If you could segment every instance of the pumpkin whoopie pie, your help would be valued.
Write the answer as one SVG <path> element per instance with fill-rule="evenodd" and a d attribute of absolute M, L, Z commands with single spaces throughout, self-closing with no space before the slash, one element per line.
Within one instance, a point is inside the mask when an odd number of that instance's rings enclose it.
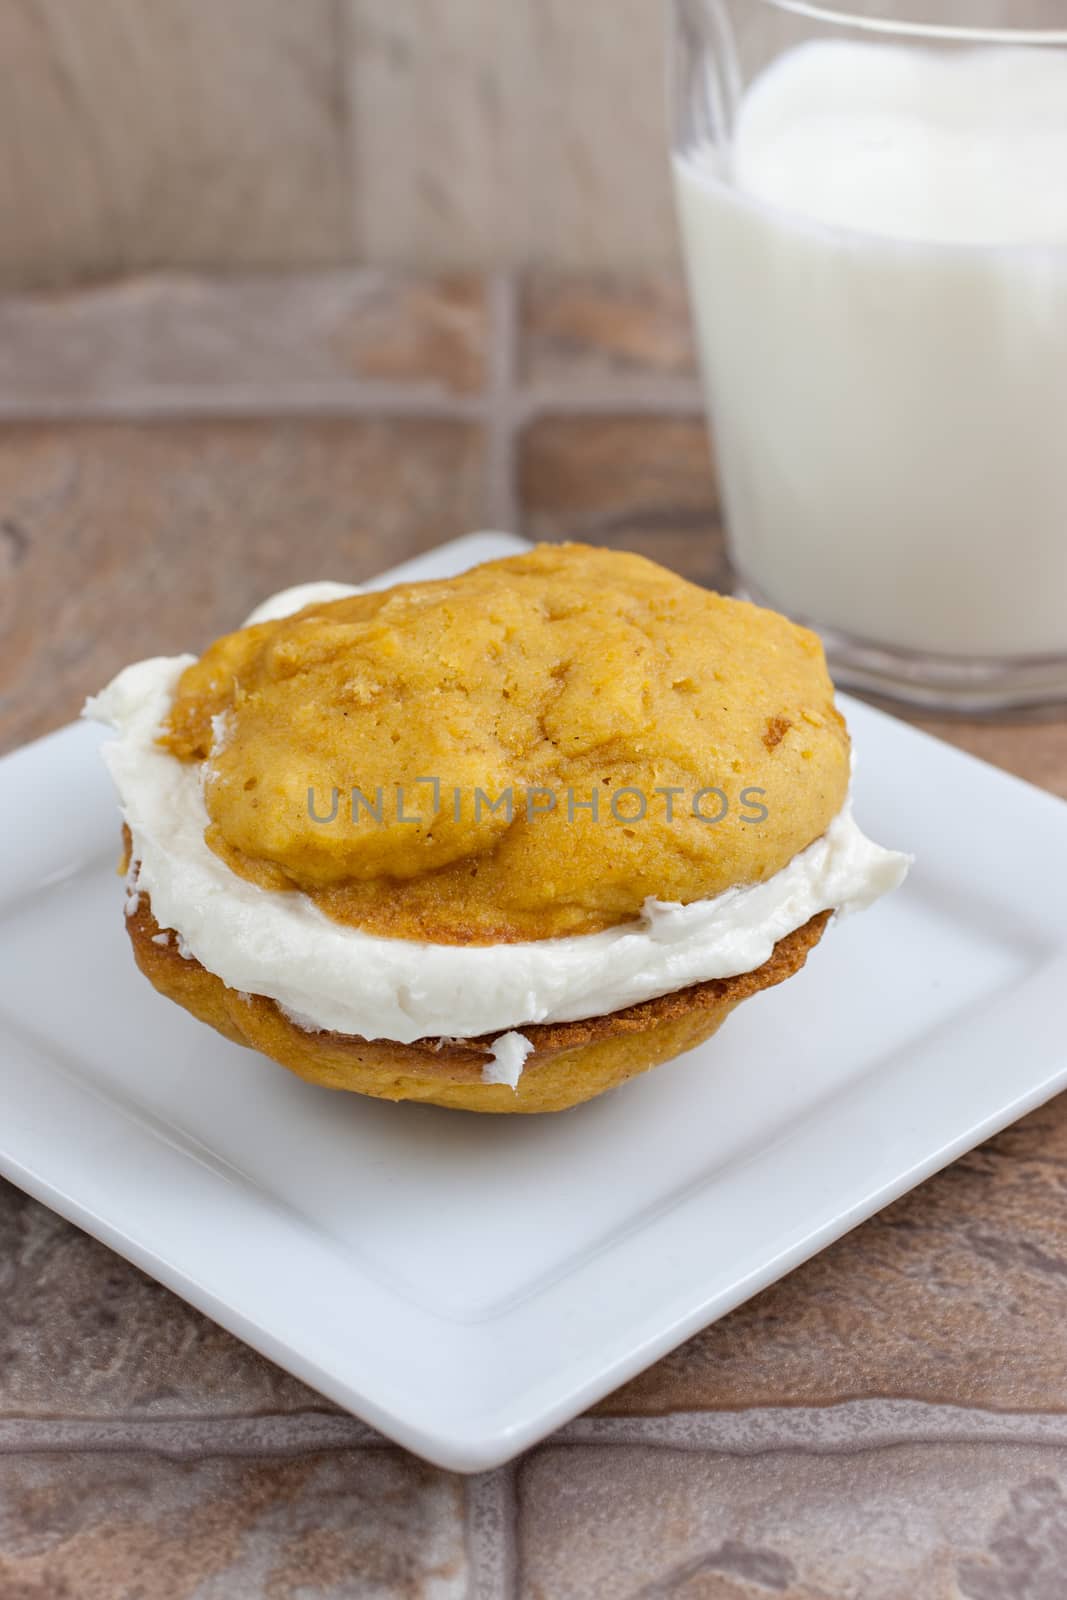
<path fill-rule="evenodd" d="M 572 545 L 541 546 L 454 577 L 365 593 L 315 584 L 277 599 L 195 658 L 157 659 L 128 667 L 88 709 L 120 734 L 104 748 L 126 816 L 127 924 L 138 965 L 157 989 L 229 1038 L 253 1047 L 313 1082 L 382 1097 L 494 1112 L 559 1110 L 587 1099 L 708 1039 L 738 1002 L 798 971 L 835 911 L 861 907 L 901 880 L 906 860 L 867 841 L 850 816 L 850 746 L 817 637 L 775 613 L 698 588 L 639 556 Z"/>

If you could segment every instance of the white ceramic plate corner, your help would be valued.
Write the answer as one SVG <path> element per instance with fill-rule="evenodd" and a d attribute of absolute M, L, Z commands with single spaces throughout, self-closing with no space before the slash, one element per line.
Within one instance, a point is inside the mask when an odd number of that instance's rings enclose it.
<path fill-rule="evenodd" d="M 861 704 L 846 702 L 859 759 L 857 815 L 878 840 L 915 852 L 918 862 L 904 890 L 824 940 L 802 975 L 742 1008 L 713 1043 L 603 1099 L 556 1118 L 486 1118 L 325 1093 L 217 1037 L 153 992 L 134 969 L 122 924 L 115 800 L 96 754 L 100 732 L 79 724 L 0 761 L 6 856 L 0 867 L 0 1173 L 112 1247 L 297 1376 L 417 1453 L 464 1472 L 508 1459 L 970 1147 L 1067 1086 L 1063 996 L 1067 989 L 1067 897 L 1049 890 L 1067 879 L 1067 806 Z M 512 536 L 483 534 L 446 546 L 399 569 L 405 577 L 441 576 L 522 546 Z"/>

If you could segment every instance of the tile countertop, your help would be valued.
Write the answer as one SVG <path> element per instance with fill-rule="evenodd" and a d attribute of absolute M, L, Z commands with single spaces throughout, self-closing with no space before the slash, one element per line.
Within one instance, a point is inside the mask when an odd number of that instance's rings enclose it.
<path fill-rule="evenodd" d="M 0 1182 L 0 1600 L 182 1600 L 187 1597 L 491 1596 L 825 1600 L 1062 1600 L 1067 1584 L 1067 1095 L 999 1136 L 668 1357 L 509 1469 L 463 1481 L 386 1444 L 74 1229 Z M 271 591 L 315 575 L 356 580 L 476 526 L 514 527 L 536 538 L 575 536 L 644 552 L 707 584 L 729 582 L 682 291 L 675 281 L 414 279 L 350 272 L 221 284 L 190 278 L 145 279 L 73 295 L 0 301 L 0 748 L 10 748 L 72 718 L 84 697 L 131 657 L 201 647 Z M 1013 726 L 923 720 L 939 735 L 1067 797 L 1067 719 Z"/>

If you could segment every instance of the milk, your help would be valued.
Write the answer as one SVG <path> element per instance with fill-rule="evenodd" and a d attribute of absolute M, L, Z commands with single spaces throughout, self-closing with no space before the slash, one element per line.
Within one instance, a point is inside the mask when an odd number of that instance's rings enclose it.
<path fill-rule="evenodd" d="M 1067 52 L 1009 47 L 951 52 L 827 40 L 793 50 L 754 81 L 742 102 L 726 160 L 709 148 L 675 158 L 676 188 L 733 551 L 744 582 L 799 618 L 892 648 L 979 657 L 1067 654 Z"/>

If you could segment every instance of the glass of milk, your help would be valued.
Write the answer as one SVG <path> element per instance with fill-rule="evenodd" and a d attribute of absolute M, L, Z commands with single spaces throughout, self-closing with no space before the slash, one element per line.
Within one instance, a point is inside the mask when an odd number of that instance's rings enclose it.
<path fill-rule="evenodd" d="M 733 560 L 742 591 L 819 629 L 840 681 L 917 704 L 980 713 L 1067 699 L 1067 0 L 859 0 L 845 11 L 831 0 L 675 0 L 673 95 L 676 195 Z"/>

